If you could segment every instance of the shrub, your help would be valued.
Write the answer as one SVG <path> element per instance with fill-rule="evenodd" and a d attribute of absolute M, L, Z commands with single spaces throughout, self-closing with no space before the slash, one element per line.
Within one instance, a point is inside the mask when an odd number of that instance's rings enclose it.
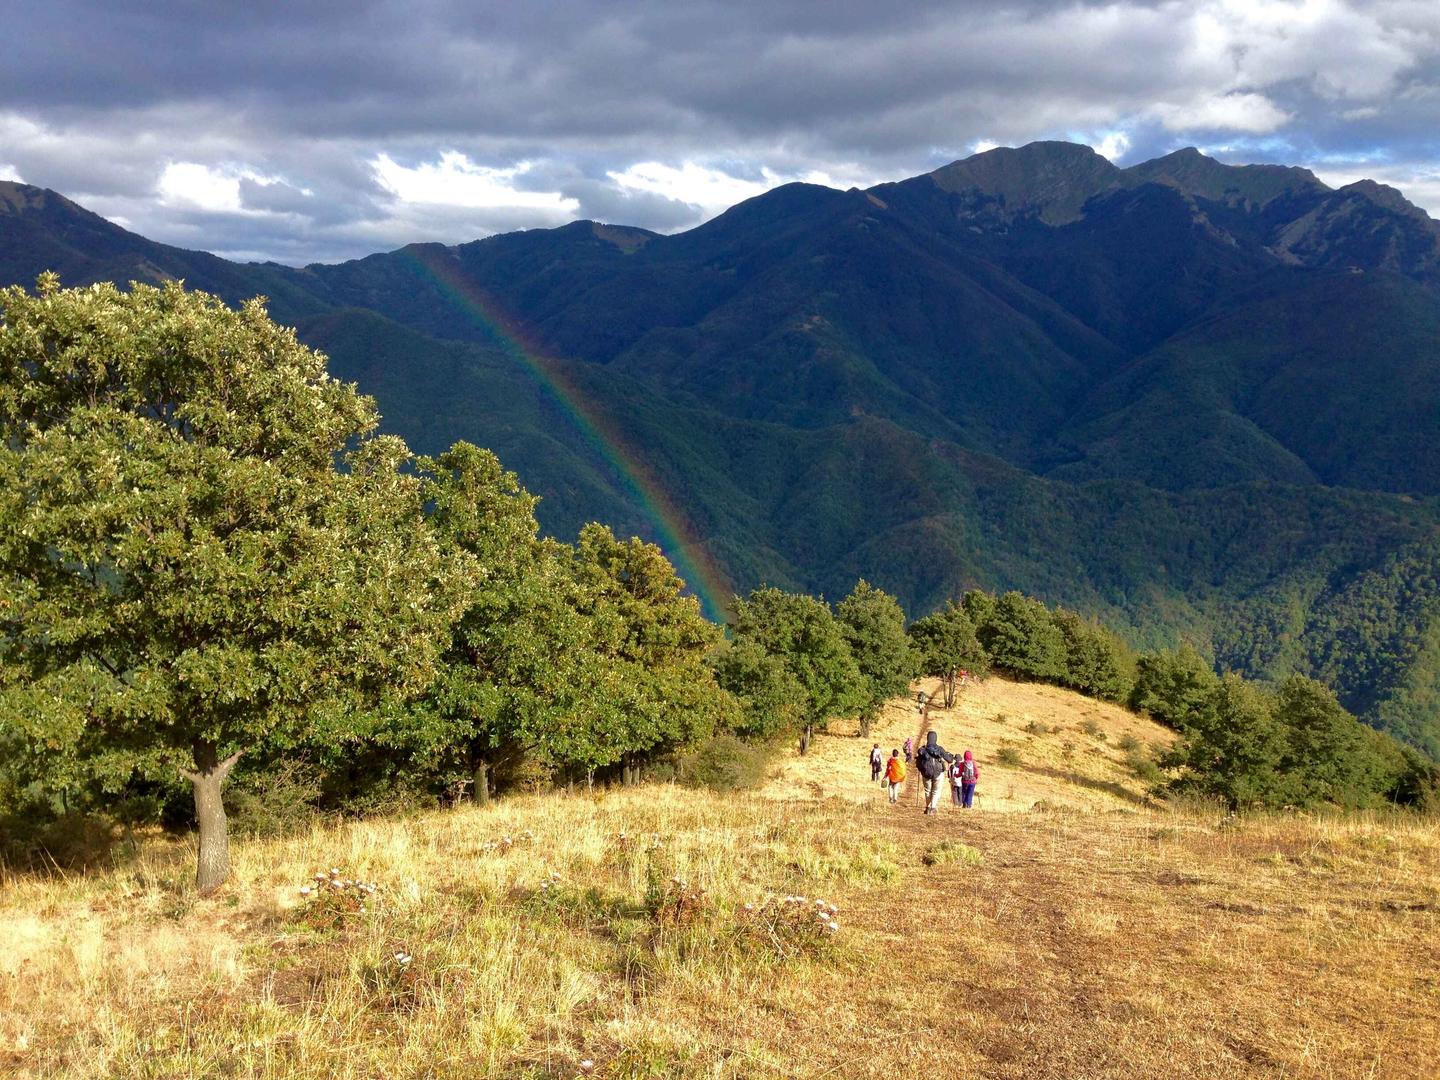
<path fill-rule="evenodd" d="M 44 822 L 28 834 L 29 843 L 21 847 L 22 862 L 34 866 L 54 866 L 69 870 L 83 870 L 110 862 L 120 841 L 120 829 L 110 817 L 99 814 L 71 812 Z"/>
<path fill-rule="evenodd" d="M 316 872 L 311 883 L 299 887 L 298 891 L 304 903 L 297 917 L 301 923 L 317 930 L 335 930 L 373 909 L 378 886 L 344 877 L 339 868 L 333 868 L 328 872 Z"/>
<path fill-rule="evenodd" d="M 1141 750 L 1142 744 L 1134 735 L 1126 734 L 1118 741 L 1117 745 L 1120 750 L 1129 753 Z"/>
<path fill-rule="evenodd" d="M 767 775 L 768 755 L 766 747 L 746 742 L 732 735 L 717 735 L 702 742 L 684 758 L 680 767 L 680 777 L 689 786 L 704 787 L 719 791 L 732 791 L 753 789 L 763 783 Z"/>
<path fill-rule="evenodd" d="M 976 866 L 983 865 L 983 856 L 977 849 L 955 840 L 945 839 L 930 848 L 921 859 L 925 865 L 930 866 L 953 864 Z"/>
<path fill-rule="evenodd" d="M 1158 786 L 1164 779 L 1164 775 L 1158 764 L 1141 750 L 1138 745 L 1128 751 L 1126 758 L 1127 765 L 1141 781 L 1151 786 Z"/>
<path fill-rule="evenodd" d="M 1023 764 L 1023 758 L 1018 747 L 1010 744 L 1005 744 L 1000 747 L 995 758 L 999 764 L 1009 767 L 1017 767 Z"/>
<path fill-rule="evenodd" d="M 822 953 L 829 949 L 833 938 L 839 933 L 838 908 L 824 900 L 792 895 L 784 897 L 771 897 L 758 905 L 746 904 L 736 914 L 736 929 L 742 942 L 768 951 L 781 958 L 790 958 L 798 955 Z"/>

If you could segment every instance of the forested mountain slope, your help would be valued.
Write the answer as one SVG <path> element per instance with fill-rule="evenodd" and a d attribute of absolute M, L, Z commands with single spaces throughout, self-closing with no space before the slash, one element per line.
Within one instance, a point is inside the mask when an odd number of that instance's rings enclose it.
<path fill-rule="evenodd" d="M 461 436 L 494 448 L 542 499 L 541 523 L 563 536 L 591 518 L 658 539 L 654 489 L 685 518 L 685 532 L 741 591 L 761 582 L 840 593 L 862 573 L 920 614 L 962 587 L 1016 588 L 1116 620 L 1141 644 L 1186 639 L 1256 676 L 1306 671 L 1332 680 L 1349 707 L 1440 753 L 1440 635 L 1433 569 L 1440 557 L 1440 230 L 1396 191 L 1366 181 L 1333 191 L 1302 168 L 1224 165 L 1189 149 L 1124 170 L 1079 145 L 1041 143 L 991 151 L 922 176 L 860 192 L 790 184 L 748 201 L 691 232 L 670 236 L 586 221 L 456 245 L 419 245 L 335 266 L 242 265 L 145 241 L 42 189 L 0 184 L 0 277 L 18 283 L 55 268 L 67 281 L 178 277 L 234 301 L 256 293 L 380 402 L 388 427 L 430 452 Z"/>

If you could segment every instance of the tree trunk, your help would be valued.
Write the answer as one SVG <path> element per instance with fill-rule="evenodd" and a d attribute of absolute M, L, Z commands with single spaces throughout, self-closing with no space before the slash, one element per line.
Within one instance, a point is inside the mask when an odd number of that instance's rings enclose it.
<path fill-rule="evenodd" d="M 472 770 L 472 799 L 478 805 L 487 805 L 490 800 L 489 784 L 490 780 L 490 765 L 484 758 L 476 760 Z"/>
<path fill-rule="evenodd" d="M 229 877 L 230 871 L 228 840 L 228 825 L 223 803 L 223 787 L 231 771 L 241 755 L 239 751 L 220 761 L 217 748 L 209 744 L 197 744 L 192 751 L 196 767 L 194 771 L 181 770 L 183 776 L 192 783 L 199 834 L 199 848 L 196 885 L 201 896 L 209 896 L 215 893 Z"/>
<path fill-rule="evenodd" d="M 859 736 L 863 738 L 870 738 L 873 722 L 873 718 L 871 712 L 867 711 L 861 714 L 859 722 Z"/>
<path fill-rule="evenodd" d="M 802 756 L 806 754 L 813 736 L 813 725 L 807 723 L 802 734 L 799 746 L 799 752 Z"/>
<path fill-rule="evenodd" d="M 945 707 L 948 709 L 953 707 L 956 696 L 956 676 L 954 672 L 950 672 L 945 675 L 944 680 L 944 685 Z"/>

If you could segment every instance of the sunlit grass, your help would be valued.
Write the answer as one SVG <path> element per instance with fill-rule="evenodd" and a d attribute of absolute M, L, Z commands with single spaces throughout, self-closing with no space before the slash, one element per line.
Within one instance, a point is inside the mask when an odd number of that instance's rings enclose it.
<path fill-rule="evenodd" d="M 1440 838 L 1435 823 L 1400 813 L 1226 816 L 1207 806 L 1153 806 L 1124 757 L 1166 738 L 1141 720 L 1062 692 L 993 682 L 932 719 L 949 749 L 975 748 L 990 792 L 977 809 L 923 817 L 912 798 L 892 808 L 864 765 L 869 742 L 832 733 L 806 759 L 786 758 L 763 794 L 714 795 L 663 786 L 503 799 L 490 806 L 375 821 L 320 822 L 297 835 L 236 843 L 233 882 L 214 900 L 193 897 L 190 845 L 155 836 L 118 869 L 86 875 L 5 878 L 0 896 L 0 1075 L 22 1077 L 813 1077 L 888 1076 L 917 1053 L 916 1031 L 966 1046 L 966 1074 L 993 1078 L 1434 1076 L 1440 1017 Z M 316 875 L 375 884 L 364 905 L 322 904 Z M 881 722 L 881 745 L 919 728 L 914 705 L 897 704 Z M 1007 769 L 990 760 L 1002 740 L 1022 741 L 1022 765 Z M 1087 741 L 1090 759 L 1064 765 L 1065 740 Z M 1082 732 L 1088 718 L 1109 736 L 1103 742 Z"/>

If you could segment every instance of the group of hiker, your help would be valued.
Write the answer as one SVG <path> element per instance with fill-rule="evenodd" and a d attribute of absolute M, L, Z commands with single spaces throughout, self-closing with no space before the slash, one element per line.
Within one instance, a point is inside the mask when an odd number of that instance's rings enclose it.
<path fill-rule="evenodd" d="M 972 807 L 980 770 L 971 751 L 966 749 L 961 758 L 945 750 L 938 742 L 937 733 L 927 732 L 926 742 L 916 754 L 913 737 L 905 739 L 903 761 L 900 748 L 893 749 L 888 759 L 884 758 L 879 742 L 875 743 L 870 753 L 871 781 L 888 787 L 889 801 L 893 804 L 899 801 L 909 766 L 913 763 L 922 779 L 926 815 L 937 813 L 944 782 L 948 779 L 954 805 L 968 809 Z"/>

